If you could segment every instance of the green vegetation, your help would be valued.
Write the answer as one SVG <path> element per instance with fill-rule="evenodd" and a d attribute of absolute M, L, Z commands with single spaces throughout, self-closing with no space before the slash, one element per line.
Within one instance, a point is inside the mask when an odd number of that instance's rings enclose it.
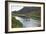
<path fill-rule="evenodd" d="M 35 19 L 36 20 L 41 20 L 41 13 L 39 12 L 35 12 L 31 14 L 31 18 Z"/>
<path fill-rule="evenodd" d="M 35 19 L 36 20 L 40 20 L 41 18 L 41 13 L 39 12 L 31 12 L 33 13 L 29 12 L 31 13 L 20 14 L 20 13 L 13 14 L 16 16 L 24 16 Z"/>
<path fill-rule="evenodd" d="M 33 18 L 31 19 L 40 20 L 40 17 L 36 16 L 30 16 Z"/>
<path fill-rule="evenodd" d="M 14 18 L 16 17 L 12 17 L 12 28 L 18 28 L 23 27 L 23 24 L 19 21 Z"/>
<path fill-rule="evenodd" d="M 35 20 L 41 20 L 41 13 L 39 12 L 31 12 L 29 13 L 23 13 L 25 14 L 19 13 L 12 13 L 12 22 L 12 28 L 19 28 L 23 27 L 23 25 L 20 21 L 15 19 L 15 17 L 13 17 L 14 16 L 25 16 L 31 18 Z"/>

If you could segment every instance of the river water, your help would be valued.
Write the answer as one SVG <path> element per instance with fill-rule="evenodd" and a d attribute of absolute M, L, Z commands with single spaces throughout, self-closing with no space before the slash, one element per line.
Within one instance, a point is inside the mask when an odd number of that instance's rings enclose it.
<path fill-rule="evenodd" d="M 23 27 L 40 27 L 41 23 L 39 20 L 34 20 L 34 19 L 23 16 L 15 16 L 16 19 L 20 21 L 23 25 Z"/>

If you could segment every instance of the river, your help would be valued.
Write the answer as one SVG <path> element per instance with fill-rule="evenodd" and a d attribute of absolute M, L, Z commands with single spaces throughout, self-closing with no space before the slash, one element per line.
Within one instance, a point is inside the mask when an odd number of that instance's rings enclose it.
<path fill-rule="evenodd" d="M 30 18 L 23 16 L 15 16 L 16 19 L 20 21 L 23 25 L 23 27 L 26 27 L 24 28 L 29 27 L 40 27 L 41 23 L 39 20 L 37 20 Z"/>

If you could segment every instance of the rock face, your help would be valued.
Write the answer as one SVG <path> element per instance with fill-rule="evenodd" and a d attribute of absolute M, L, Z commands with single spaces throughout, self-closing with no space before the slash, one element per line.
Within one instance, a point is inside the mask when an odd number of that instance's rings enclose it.
<path fill-rule="evenodd" d="M 39 7 L 24 7 L 24 8 L 18 11 L 13 11 L 13 13 L 18 13 L 22 14 L 34 12 L 40 12 L 41 10 L 41 8 Z"/>

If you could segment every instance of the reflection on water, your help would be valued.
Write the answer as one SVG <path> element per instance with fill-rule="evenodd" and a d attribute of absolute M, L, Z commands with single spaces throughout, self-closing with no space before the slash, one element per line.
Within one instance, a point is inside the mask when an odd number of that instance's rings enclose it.
<path fill-rule="evenodd" d="M 40 22 L 40 21 L 32 19 L 33 18 L 29 18 L 24 16 L 15 16 L 16 19 L 20 21 L 23 25 L 23 27 L 39 27 L 41 25 Z"/>

